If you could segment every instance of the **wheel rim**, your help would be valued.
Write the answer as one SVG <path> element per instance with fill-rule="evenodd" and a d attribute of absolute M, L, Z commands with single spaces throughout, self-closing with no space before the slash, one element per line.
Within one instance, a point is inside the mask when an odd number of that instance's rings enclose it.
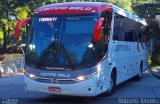
<path fill-rule="evenodd" d="M 106 91 L 110 92 L 113 88 L 113 82 L 114 84 L 113 79 L 111 76 L 110 81 L 110 86 L 108 90 Z"/>

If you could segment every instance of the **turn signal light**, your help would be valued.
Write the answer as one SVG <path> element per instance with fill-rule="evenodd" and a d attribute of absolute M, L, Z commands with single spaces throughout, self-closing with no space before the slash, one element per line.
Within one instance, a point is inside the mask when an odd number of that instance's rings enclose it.
<path fill-rule="evenodd" d="M 26 69 L 23 68 L 22 71 L 22 73 L 26 74 L 27 73 Z"/>

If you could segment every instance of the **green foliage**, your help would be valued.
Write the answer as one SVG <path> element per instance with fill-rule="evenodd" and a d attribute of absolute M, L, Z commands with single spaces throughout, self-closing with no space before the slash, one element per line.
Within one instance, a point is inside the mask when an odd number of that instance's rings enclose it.
<path fill-rule="evenodd" d="M 138 5 L 134 7 L 133 6 L 133 10 L 137 13 L 135 14 L 138 14 L 140 17 L 145 18 L 148 20 L 154 19 L 156 14 L 160 14 L 160 3 L 152 4 L 148 3 L 150 4 L 144 4 Z"/>
<path fill-rule="evenodd" d="M 149 25 L 150 27 L 150 35 L 154 37 L 155 38 L 160 40 L 160 34 L 159 36 L 160 30 L 160 28 L 156 22 L 157 21 L 150 21 Z"/>
<path fill-rule="evenodd" d="M 0 34 L 0 41 L 1 45 L 3 42 L 3 48 L 5 51 L 7 44 L 10 44 L 11 42 L 12 37 L 10 36 L 13 34 L 14 28 L 18 20 L 24 19 L 28 17 L 32 17 L 34 12 L 34 10 L 35 10 L 39 7 L 43 5 L 49 4 L 52 3 L 59 1 L 57 0 L 24 0 L 26 1 L 18 0 L 0 0 L 0 30 L 1 31 Z"/>
<path fill-rule="evenodd" d="M 2 48 L 3 40 L 3 31 L 0 30 L 0 48 Z"/>
<path fill-rule="evenodd" d="M 151 4 L 160 3 L 160 1 L 158 0 L 132 0 L 134 6 L 146 4 Z"/>
<path fill-rule="evenodd" d="M 0 18 L 0 30 L 2 31 L 3 37 L 3 50 L 5 50 L 7 46 L 7 42 L 8 44 L 11 42 L 7 40 L 10 40 L 10 34 L 12 30 L 11 31 L 12 27 L 12 23 L 13 23 L 12 19 L 15 15 L 14 13 L 14 9 L 18 7 L 19 6 L 21 2 L 18 0 L 1 0 L 0 3 L 0 15 L 1 13 Z"/>
<path fill-rule="evenodd" d="M 0 29 L 4 30 L 8 30 L 9 26 L 9 21 L 8 23 L 7 19 L 3 18 L 0 20 L 1 26 L 4 27 Z"/>
<path fill-rule="evenodd" d="M 132 12 L 131 3 L 132 5 L 131 0 L 104 0 L 106 1 L 114 4 L 119 7 L 124 9 L 130 12 Z"/>
<path fill-rule="evenodd" d="M 155 16 L 158 14 L 160 14 L 160 0 L 134 0 L 133 5 L 134 3 L 133 9 L 136 13 L 137 14 L 141 17 L 146 19 L 149 27 L 149 32 L 150 38 L 151 36 L 154 40 L 155 39 L 153 44 L 154 50 L 152 53 L 151 58 L 152 65 L 160 65 L 160 37 L 159 32 L 160 34 L 160 28 L 156 22 L 155 20 Z"/>
<path fill-rule="evenodd" d="M 24 19 L 28 17 L 28 13 L 31 11 L 29 7 L 27 6 L 23 6 L 25 7 L 19 7 L 15 9 L 16 16 L 15 14 L 16 18 L 17 19 L 19 20 Z"/>
<path fill-rule="evenodd" d="M 160 65 L 160 51 L 153 51 L 151 58 L 152 62 L 152 65 Z M 157 48 L 158 48 L 158 47 L 157 46 Z"/>
<path fill-rule="evenodd" d="M 35 10 L 40 7 L 44 5 L 50 4 L 53 3 L 63 1 L 61 0 L 26 0 L 28 1 L 24 1 L 24 3 L 23 7 L 24 5 L 29 7 L 30 9 L 29 13 L 28 11 L 28 16 L 31 17 L 33 16 Z"/>

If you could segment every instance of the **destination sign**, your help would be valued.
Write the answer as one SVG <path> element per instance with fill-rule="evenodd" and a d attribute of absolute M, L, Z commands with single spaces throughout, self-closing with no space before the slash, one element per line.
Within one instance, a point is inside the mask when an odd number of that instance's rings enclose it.
<path fill-rule="evenodd" d="M 52 17 L 48 18 L 39 18 L 39 21 L 42 22 L 46 22 L 53 21 L 57 21 L 57 17 Z"/>
<path fill-rule="evenodd" d="M 61 73 L 42 73 L 41 71 L 40 76 L 43 77 L 63 77 L 68 78 L 72 75 L 69 74 Z"/>
<path fill-rule="evenodd" d="M 42 11 L 55 10 L 68 10 L 66 9 L 71 10 L 76 10 L 89 11 L 93 9 L 90 7 L 49 7 L 47 8 L 42 8 L 38 9 L 38 11 Z"/>

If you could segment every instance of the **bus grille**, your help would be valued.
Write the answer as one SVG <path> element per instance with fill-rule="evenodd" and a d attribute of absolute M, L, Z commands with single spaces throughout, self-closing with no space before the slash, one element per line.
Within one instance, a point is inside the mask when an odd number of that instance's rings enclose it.
<path fill-rule="evenodd" d="M 48 83 L 59 84 L 72 84 L 80 82 L 75 79 L 58 79 L 46 78 L 42 78 L 38 77 L 38 78 L 33 79 L 38 82 L 44 83 Z"/>

